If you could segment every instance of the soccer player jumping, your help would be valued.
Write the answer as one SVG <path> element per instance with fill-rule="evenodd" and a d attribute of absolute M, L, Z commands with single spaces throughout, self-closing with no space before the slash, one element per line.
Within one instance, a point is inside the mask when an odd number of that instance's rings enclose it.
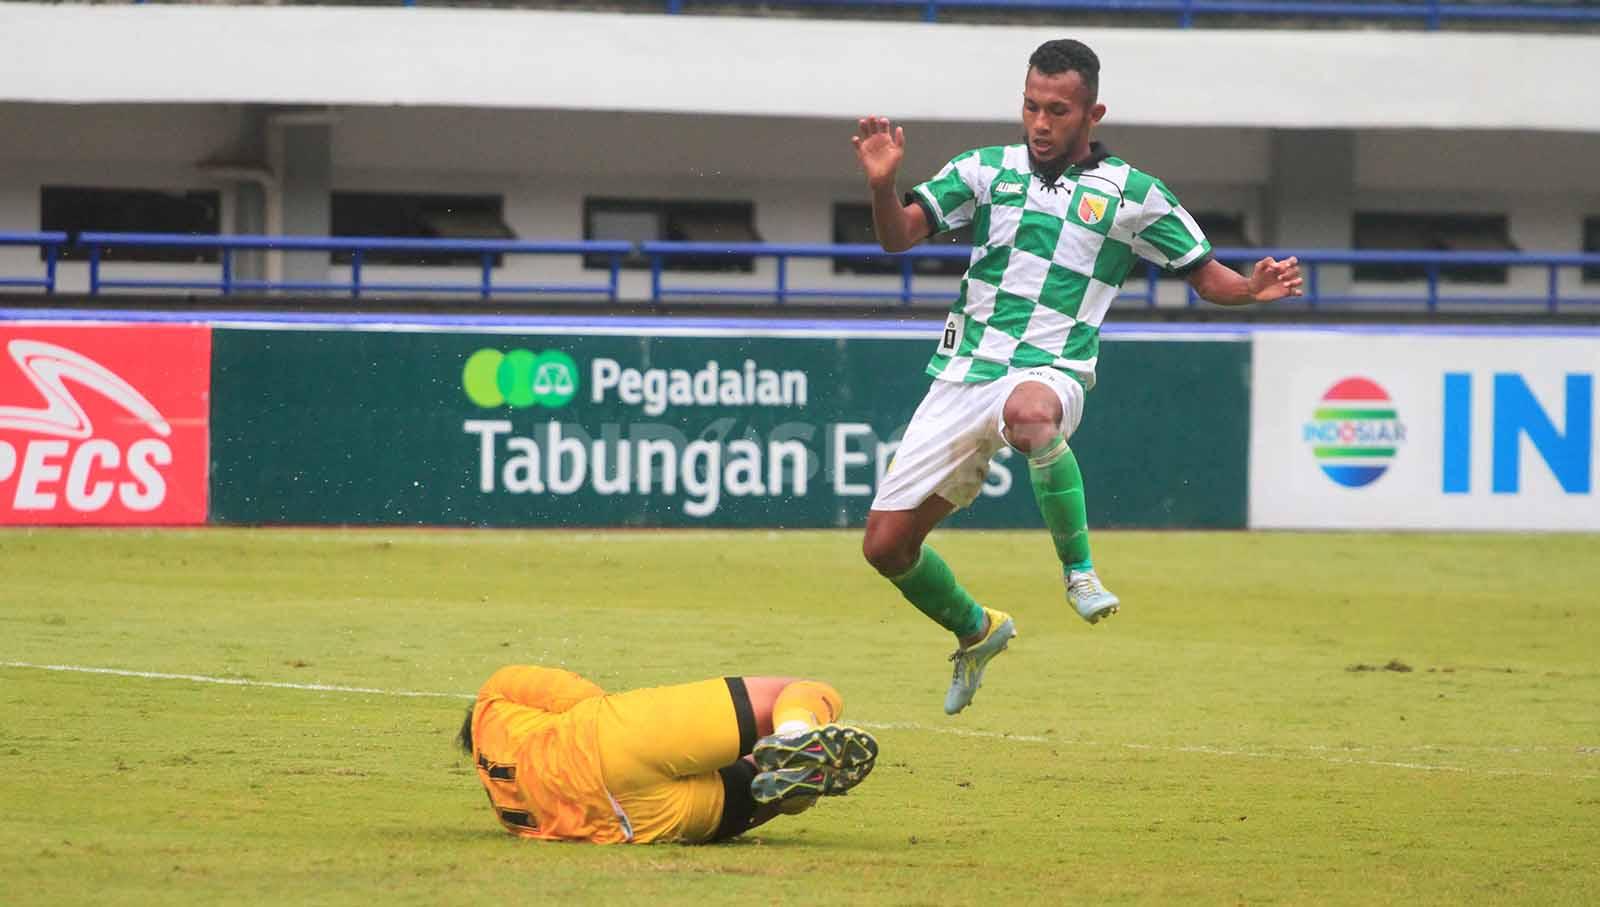
<path fill-rule="evenodd" d="M 941 520 L 977 498 L 992 457 L 1006 444 L 1027 457 L 1035 498 L 1052 536 L 1070 605 L 1091 625 L 1119 609 L 1119 599 L 1100 582 L 1091 560 L 1082 475 L 1067 441 L 1080 423 L 1086 392 L 1094 386 L 1100 323 L 1140 257 L 1185 278 L 1200 296 L 1216 304 L 1239 305 L 1301 295 L 1298 260 L 1258 260 L 1248 280 L 1212 259 L 1209 241 L 1166 185 L 1115 156 L 1090 136 L 1107 111 L 1097 100 L 1099 60 L 1089 47 L 1071 39 L 1043 43 L 1029 59 L 1022 104 L 1024 143 L 967 150 L 903 198 L 896 194 L 896 176 L 904 155 L 905 132 L 885 117 L 863 117 L 852 140 L 870 191 L 876 238 L 886 252 L 903 252 L 931 235 L 973 225 L 973 254 L 927 373 L 936 379 L 915 412 L 872 504 L 863 541 L 864 555 L 912 604 L 959 639 L 945 711 L 953 715 L 971 703 L 986 665 L 1016 634 L 1013 618 L 1001 611 L 979 606 L 924 538 Z"/>

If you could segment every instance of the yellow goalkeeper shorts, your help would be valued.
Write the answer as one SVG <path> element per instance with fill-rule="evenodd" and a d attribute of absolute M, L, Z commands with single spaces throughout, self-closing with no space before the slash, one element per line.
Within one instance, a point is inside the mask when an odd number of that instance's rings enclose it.
<path fill-rule="evenodd" d="M 635 844 L 656 841 L 706 842 L 719 836 L 719 829 L 733 834 L 742 829 L 724 829 L 724 781 L 717 771 L 736 762 L 752 749 L 757 734 L 754 713 L 742 678 L 729 677 L 678 685 L 640 689 L 605 697 L 596 717 L 597 741 L 602 772 L 607 789 L 625 814 Z M 736 816 L 728 824 L 738 825 Z"/>

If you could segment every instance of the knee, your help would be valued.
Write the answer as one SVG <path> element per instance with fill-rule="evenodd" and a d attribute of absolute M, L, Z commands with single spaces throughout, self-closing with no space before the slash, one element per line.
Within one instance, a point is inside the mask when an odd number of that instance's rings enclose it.
<path fill-rule="evenodd" d="M 1006 428 L 1006 441 L 1023 454 L 1031 454 L 1041 449 L 1060 432 L 1061 411 L 1059 403 L 1052 399 L 1012 399 L 1006 403 L 1003 416 Z"/>
<path fill-rule="evenodd" d="M 915 565 L 920 549 L 920 545 L 912 545 L 911 540 L 896 537 L 887 533 L 868 532 L 864 538 L 862 549 L 865 560 L 884 577 L 900 576 L 908 571 Z"/>

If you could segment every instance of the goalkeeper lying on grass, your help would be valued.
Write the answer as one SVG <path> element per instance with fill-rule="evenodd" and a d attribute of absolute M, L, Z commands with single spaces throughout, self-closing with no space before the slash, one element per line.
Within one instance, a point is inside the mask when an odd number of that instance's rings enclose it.
<path fill-rule="evenodd" d="M 772 677 L 731 677 L 611 694 L 571 671 L 533 666 L 508 666 L 497 671 L 482 687 L 461 728 L 458 742 L 476 763 L 477 773 L 500 820 L 511 833 L 530 838 L 591 841 L 595 843 L 712 842 L 734 837 L 783 813 L 800 813 L 821 796 L 844 794 L 872 770 L 878 750 L 876 741 L 864 731 L 834 723 L 842 711 L 842 697 L 825 682 Z"/>

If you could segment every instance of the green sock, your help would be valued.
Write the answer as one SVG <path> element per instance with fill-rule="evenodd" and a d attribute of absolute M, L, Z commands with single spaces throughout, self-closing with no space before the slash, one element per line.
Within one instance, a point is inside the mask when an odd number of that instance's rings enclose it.
<path fill-rule="evenodd" d="M 983 610 L 959 584 L 945 561 L 930 547 L 923 545 L 918 562 L 909 571 L 890 580 L 916 608 L 959 638 L 971 637 L 982 629 L 984 618 Z"/>
<path fill-rule="evenodd" d="M 1059 559 L 1067 571 L 1092 569 L 1082 475 L 1074 455 L 1063 437 L 1057 436 L 1037 454 L 1029 459 L 1029 468 L 1035 499 L 1052 537 Z"/>

